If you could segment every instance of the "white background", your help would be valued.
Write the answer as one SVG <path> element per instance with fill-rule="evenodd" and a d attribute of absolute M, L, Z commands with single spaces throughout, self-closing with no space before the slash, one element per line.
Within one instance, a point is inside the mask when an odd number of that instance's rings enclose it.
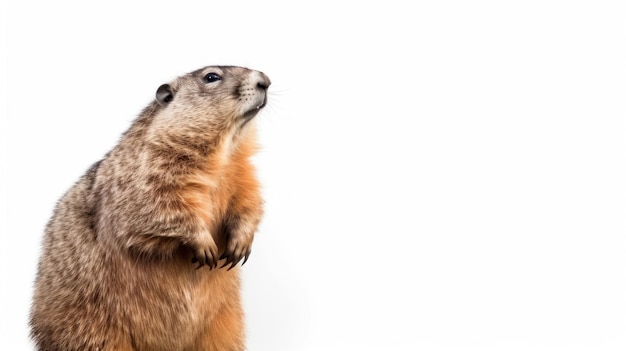
<path fill-rule="evenodd" d="M 1 6 L 1 86 L 0 350 L 28 350 L 28 310 L 43 229 L 57 200 L 90 165 L 110 150 L 161 83 L 207 64 L 235 64 L 265 71 L 273 80 L 269 105 L 258 118 L 262 150 L 255 159 L 266 198 L 266 215 L 243 273 L 249 350 L 626 350 L 626 247 L 625 36 L 624 12 L 617 1 L 511 1 L 335 2 L 253 1 L 154 2 L 95 5 L 88 3 L 5 1 Z"/>

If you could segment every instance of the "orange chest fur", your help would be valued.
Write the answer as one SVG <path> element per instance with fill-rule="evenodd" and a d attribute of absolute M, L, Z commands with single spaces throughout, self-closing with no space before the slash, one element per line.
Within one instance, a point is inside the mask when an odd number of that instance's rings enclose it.
<path fill-rule="evenodd" d="M 196 218 L 201 226 L 210 230 L 214 236 L 219 232 L 224 221 L 231 211 L 237 212 L 239 207 L 247 201 L 244 200 L 252 197 L 250 193 L 258 191 L 253 167 L 250 163 L 249 158 L 255 149 L 252 142 L 241 144 L 236 151 L 226 157 L 217 153 L 206 161 L 203 167 L 188 176 L 180 193 L 180 197 L 190 211 Z"/>

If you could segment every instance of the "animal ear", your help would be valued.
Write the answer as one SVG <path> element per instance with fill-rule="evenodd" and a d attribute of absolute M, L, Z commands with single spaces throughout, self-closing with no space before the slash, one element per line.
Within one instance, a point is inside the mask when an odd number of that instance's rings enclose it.
<path fill-rule="evenodd" d="M 169 84 L 163 84 L 157 89 L 156 94 L 156 100 L 161 106 L 165 106 L 174 99 L 174 92 L 172 88 Z"/>

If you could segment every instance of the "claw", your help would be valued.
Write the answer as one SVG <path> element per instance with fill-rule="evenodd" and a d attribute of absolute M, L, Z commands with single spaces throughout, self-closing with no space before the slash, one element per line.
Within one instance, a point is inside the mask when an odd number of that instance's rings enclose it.
<path fill-rule="evenodd" d="M 246 263 L 251 253 L 251 252 L 252 251 L 248 250 L 245 255 L 244 258 L 243 263 L 242 261 L 242 266 Z"/>
<path fill-rule="evenodd" d="M 223 268 L 230 264 L 232 264 L 233 260 L 233 256 L 232 254 L 228 254 L 228 256 L 225 252 L 222 256 L 224 257 L 225 261 L 221 267 L 219 268 Z"/>
<path fill-rule="evenodd" d="M 213 269 L 215 264 L 214 259 L 215 255 L 213 251 L 211 250 L 207 251 L 209 252 L 205 251 L 206 263 L 211 271 L 212 268 Z"/>

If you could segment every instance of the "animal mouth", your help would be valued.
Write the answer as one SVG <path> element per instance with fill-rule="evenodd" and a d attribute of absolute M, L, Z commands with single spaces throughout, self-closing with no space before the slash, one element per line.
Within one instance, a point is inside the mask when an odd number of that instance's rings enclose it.
<path fill-rule="evenodd" d="M 248 111 L 243 116 L 245 120 L 244 124 L 256 116 L 259 111 L 266 106 L 267 102 L 267 95 L 265 95 L 263 101 L 259 104 L 255 106 Z"/>
<path fill-rule="evenodd" d="M 255 107 L 256 110 L 259 110 L 266 106 L 267 102 L 267 94 L 264 94 L 264 96 L 263 100 L 261 104 Z"/>

